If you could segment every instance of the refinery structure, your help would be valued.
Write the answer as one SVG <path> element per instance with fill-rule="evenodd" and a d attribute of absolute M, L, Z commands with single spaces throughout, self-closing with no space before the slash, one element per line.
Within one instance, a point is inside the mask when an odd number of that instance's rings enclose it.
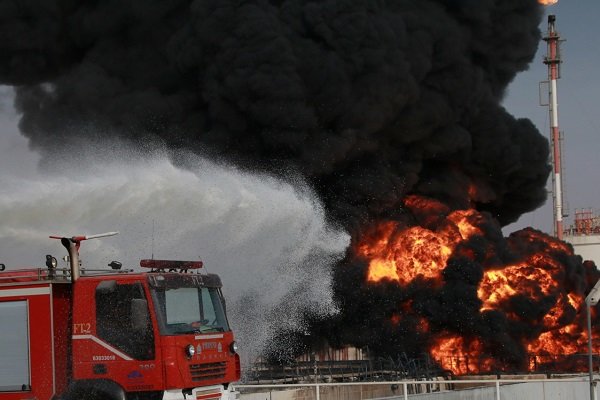
<path fill-rule="evenodd" d="M 576 209 L 573 224 L 567 227 L 564 231 L 564 239 L 573 245 L 576 253 L 582 256 L 583 260 L 591 260 L 597 263 L 600 261 L 600 217 L 594 209 L 589 208 L 587 209 Z"/>
<path fill-rule="evenodd" d="M 574 213 L 573 222 L 566 226 L 562 220 L 570 215 L 564 204 L 562 173 L 563 175 L 562 150 L 563 133 L 559 130 L 558 109 L 558 93 L 557 82 L 560 77 L 560 66 L 562 62 L 560 47 L 562 40 L 556 28 L 556 18 L 552 14 L 548 18 L 548 31 L 543 39 L 547 44 L 547 53 L 543 61 L 548 67 L 548 81 L 542 83 L 548 84 L 548 102 L 540 102 L 549 108 L 550 136 L 550 141 L 552 148 L 553 169 L 552 174 L 552 189 L 554 233 L 557 238 L 568 242 L 574 246 L 575 253 L 581 255 L 584 260 L 591 260 L 595 262 L 600 262 L 600 217 L 593 208 L 577 208 Z"/>

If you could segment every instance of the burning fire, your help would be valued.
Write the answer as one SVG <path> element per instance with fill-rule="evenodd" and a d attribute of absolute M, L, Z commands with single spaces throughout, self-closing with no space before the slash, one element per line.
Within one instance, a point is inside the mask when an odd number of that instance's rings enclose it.
<path fill-rule="evenodd" d="M 476 212 L 472 210 L 460 210 L 449 213 L 446 217 L 448 222 L 435 229 L 430 229 L 419 226 L 413 226 L 402 230 L 397 223 L 393 222 L 384 223 L 371 233 L 379 238 L 372 243 L 364 243 L 359 247 L 358 254 L 370 261 L 367 279 L 373 283 L 385 278 L 393 280 L 405 285 L 418 278 L 431 279 L 439 279 L 441 272 L 444 268 L 448 259 L 453 253 L 455 247 L 459 242 L 479 233 L 479 229 L 469 222 L 470 218 L 476 217 Z M 409 196 L 405 202 L 408 207 L 421 210 L 426 209 L 444 213 L 445 206 L 436 201 L 415 196 Z"/>
<path fill-rule="evenodd" d="M 559 1 L 557 0 L 538 0 L 539 3 L 546 6 L 555 4 Z"/>
<path fill-rule="evenodd" d="M 483 346 L 481 341 L 477 339 L 466 340 L 458 336 L 448 335 L 450 336 L 443 336 L 437 340 L 431 350 L 432 355 L 443 367 L 456 373 L 469 374 L 469 373 L 484 370 L 490 370 L 493 365 L 493 359 L 482 357 L 483 351 Z"/>
<path fill-rule="evenodd" d="M 585 278 L 580 276 L 575 279 L 576 272 L 568 263 L 575 258 L 572 248 L 567 244 L 535 230 L 527 229 L 500 240 L 501 232 L 490 215 L 473 210 L 451 210 L 441 202 L 418 196 L 410 196 L 404 202 L 405 208 L 413 218 L 407 218 L 408 222 L 384 222 L 368 231 L 356 248 L 357 255 L 368 262 L 366 280 L 371 285 L 387 282 L 397 285 L 400 291 L 408 291 L 416 286 L 426 286 L 433 297 L 444 289 L 452 275 L 447 277 L 449 262 L 453 259 L 453 271 L 480 271 L 477 278 L 469 278 L 464 288 L 473 287 L 473 318 L 481 326 L 470 331 L 460 326 L 450 327 L 428 320 L 427 307 L 416 307 L 411 300 L 398 300 L 397 311 L 389 317 L 395 327 L 402 327 L 404 315 L 415 317 L 421 330 L 426 329 L 429 352 L 441 367 L 457 374 L 524 368 L 532 370 L 556 357 L 586 352 L 587 336 L 585 325 L 582 321 L 585 287 Z M 513 343 L 531 358 L 526 360 L 504 354 L 498 343 Z M 497 344 L 486 342 L 482 337 L 495 335 L 494 324 L 504 326 L 505 332 L 498 333 Z M 583 282 L 579 287 L 573 282 Z"/>

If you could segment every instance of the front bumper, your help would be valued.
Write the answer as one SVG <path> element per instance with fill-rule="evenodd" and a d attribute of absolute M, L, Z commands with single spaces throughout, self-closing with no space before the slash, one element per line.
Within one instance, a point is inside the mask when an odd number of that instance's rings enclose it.
<path fill-rule="evenodd" d="M 221 385 L 215 385 L 213 386 L 209 386 L 194 388 L 191 394 L 184 394 L 181 389 L 175 390 L 165 390 L 163 396 L 163 400 L 234 400 L 239 399 L 239 392 L 234 390 L 226 389 Z"/>

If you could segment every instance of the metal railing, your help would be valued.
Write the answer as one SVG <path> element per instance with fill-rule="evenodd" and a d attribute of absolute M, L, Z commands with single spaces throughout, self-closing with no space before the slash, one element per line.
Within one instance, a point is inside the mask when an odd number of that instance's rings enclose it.
<path fill-rule="evenodd" d="M 576 399 L 588 399 L 590 395 L 590 385 L 596 394 L 598 379 L 597 375 L 591 385 L 588 376 L 581 375 L 561 378 L 503 379 L 409 380 L 378 382 L 303 383 L 291 384 L 234 384 L 233 388 L 241 393 L 240 400 L 258 398 L 256 394 L 268 394 L 270 399 L 327 400 L 339 399 L 352 400 L 376 400 L 388 399 L 407 400 L 416 396 L 420 399 L 459 399 L 464 391 L 479 391 L 474 398 L 481 399 L 498 400 L 507 398 L 549 400 L 569 398 Z M 286 391 L 295 391 L 287 396 L 280 395 Z M 387 390 L 373 390 L 375 386 L 383 387 Z"/>
<path fill-rule="evenodd" d="M 268 383 L 284 383 L 315 382 L 315 377 L 321 382 L 392 381 L 411 379 L 433 379 L 439 377 L 449 380 L 452 376 L 451 372 L 443 370 L 438 366 L 426 355 L 420 358 L 410 358 L 402 354 L 395 358 L 390 357 L 384 358 L 353 360 L 326 360 L 296 361 L 282 365 L 275 365 L 259 360 L 246 367 L 243 383 L 253 384 Z"/>
<path fill-rule="evenodd" d="M 0 272 L 0 284 L 21 284 L 29 282 L 51 281 L 62 282 L 71 281 L 71 272 L 70 268 L 58 268 L 50 270 L 46 268 L 36 268 L 31 268 Z M 134 269 L 122 269 L 118 270 L 106 269 L 93 269 L 81 268 L 81 276 L 92 276 L 118 274 L 125 274 L 134 272 Z"/>

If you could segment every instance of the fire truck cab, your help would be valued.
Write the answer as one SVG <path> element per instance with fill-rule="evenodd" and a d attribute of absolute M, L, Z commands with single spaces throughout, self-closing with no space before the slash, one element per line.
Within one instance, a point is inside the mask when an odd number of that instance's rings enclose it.
<path fill-rule="evenodd" d="M 81 241 L 92 237 L 60 238 L 69 251 L 70 268 L 57 269 L 55 257 L 47 256 L 47 267 L 24 269 L 0 272 L 0 400 L 34 399 L 47 400 L 92 399 L 97 400 L 237 399 L 237 393 L 229 389 L 229 384 L 240 378 L 240 361 L 233 335 L 226 317 L 221 280 L 217 275 L 199 273 L 202 262 L 142 260 L 140 264 L 147 272 L 120 269 L 120 263 L 111 263 L 112 270 L 79 269 L 78 249 Z"/>

